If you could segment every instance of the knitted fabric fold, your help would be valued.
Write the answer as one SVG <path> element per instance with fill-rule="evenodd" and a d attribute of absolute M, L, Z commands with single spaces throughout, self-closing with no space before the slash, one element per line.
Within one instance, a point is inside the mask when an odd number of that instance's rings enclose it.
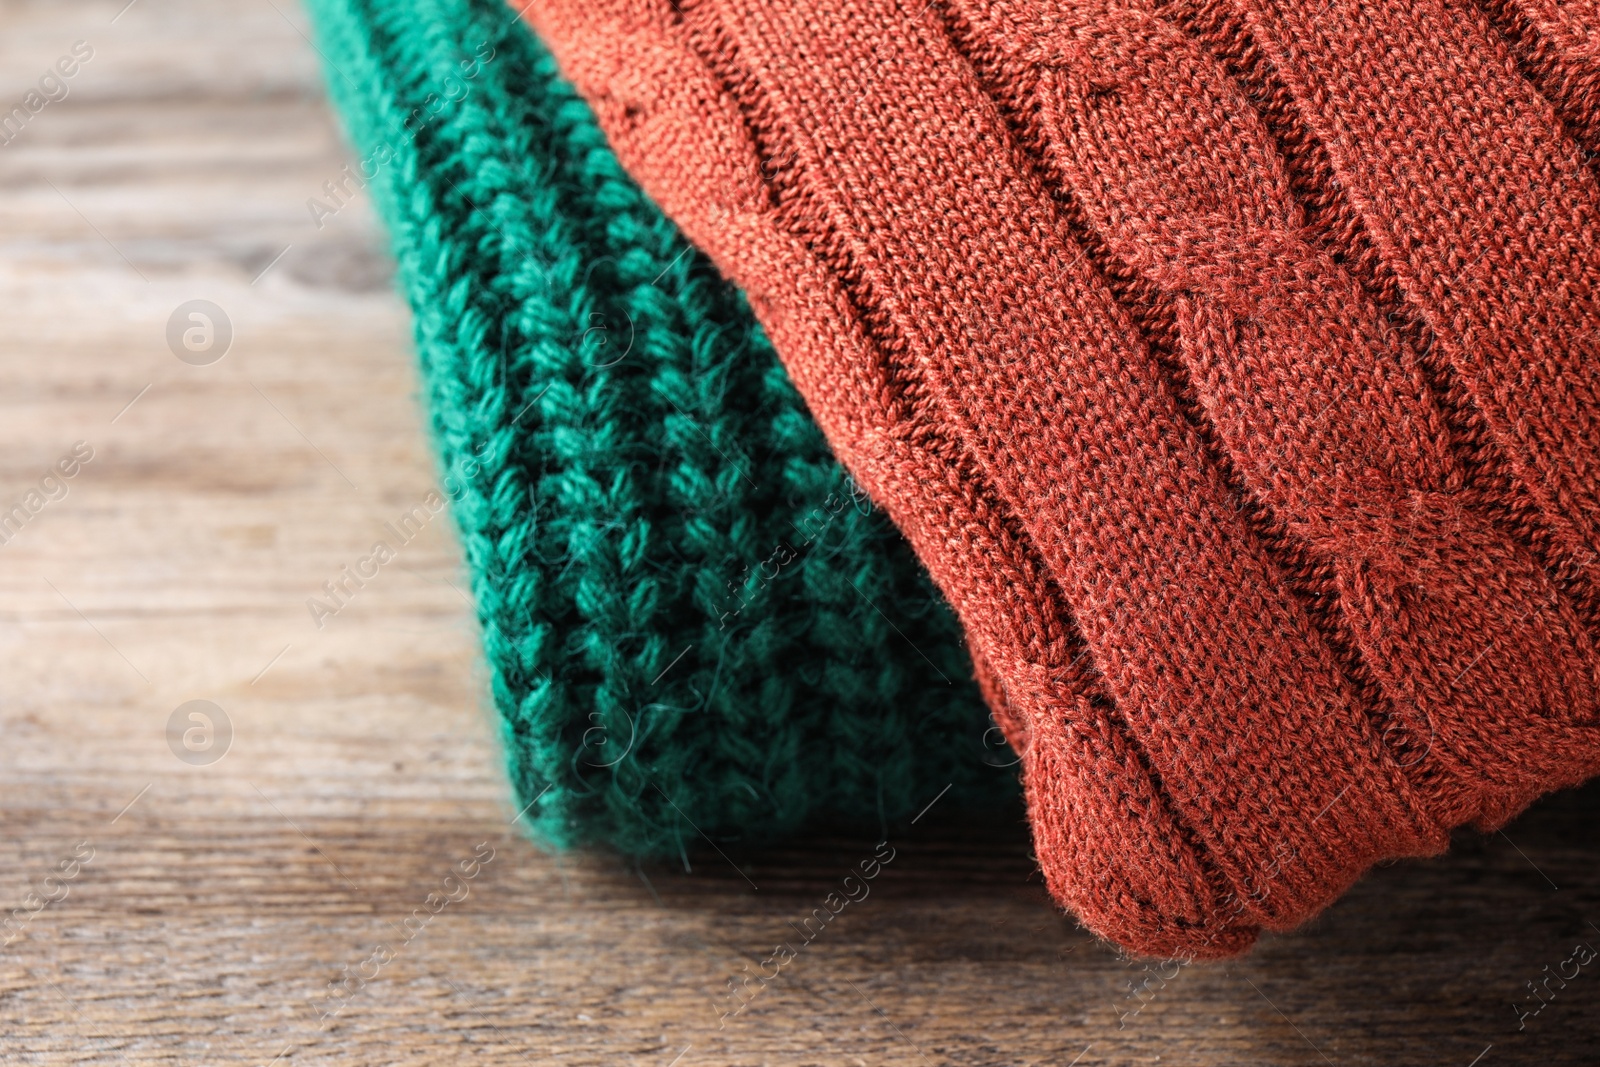
<path fill-rule="evenodd" d="M 756 843 L 823 822 L 871 833 L 916 814 L 948 787 L 944 802 L 1017 818 L 1014 759 L 991 732 L 956 621 L 891 523 L 837 464 L 742 299 L 624 174 L 590 114 L 526 26 L 495 0 L 310 0 L 331 88 L 390 236 L 410 305 L 440 472 L 462 537 L 521 822 L 550 844 L 607 843 L 633 854 L 679 854 L 703 837 Z"/>
<path fill-rule="evenodd" d="M 1580 782 L 1600 768 L 1596 623 L 1600 616 L 1600 189 L 1595 168 L 1597 27 L 1589 1 L 1333 0 L 807 0 L 535 0 L 525 9 L 644 188 L 741 287 L 843 464 L 900 526 L 961 617 L 987 700 L 1021 756 L 1038 856 L 1051 891 L 1094 930 L 1142 954 L 1220 957 L 1316 914 L 1378 860 L 1440 852 L 1456 825 L 1499 826 L 1544 791 Z"/>

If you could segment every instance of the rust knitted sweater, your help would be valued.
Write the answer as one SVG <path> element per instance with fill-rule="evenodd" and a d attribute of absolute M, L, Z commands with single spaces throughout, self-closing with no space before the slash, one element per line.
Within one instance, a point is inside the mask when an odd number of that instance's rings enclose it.
<path fill-rule="evenodd" d="M 960 615 L 992 712 L 1021 756 L 1038 857 L 1052 893 L 1095 931 L 1141 954 L 1219 957 L 1315 914 L 1377 860 L 1441 851 L 1453 826 L 1502 824 L 1539 794 L 1600 771 L 1600 554 L 1600 1 L 1559 0 L 533 0 L 527 11 L 647 192 L 741 285 L 843 463 L 895 519 Z"/>

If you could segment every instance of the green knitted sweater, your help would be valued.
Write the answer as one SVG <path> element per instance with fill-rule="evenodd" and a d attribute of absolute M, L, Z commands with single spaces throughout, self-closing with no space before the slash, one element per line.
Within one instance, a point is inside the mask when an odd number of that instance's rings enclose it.
<path fill-rule="evenodd" d="M 433 435 L 472 580 L 510 774 L 533 835 L 554 845 L 604 841 L 633 854 L 682 853 L 697 838 L 760 840 L 823 822 L 879 833 L 953 787 L 941 804 L 996 809 L 1017 794 L 1011 756 L 988 721 L 955 620 L 898 534 L 837 465 L 742 299 L 625 176 L 587 109 L 525 26 L 498 0 L 310 0 L 332 93 L 391 238 L 414 327 Z"/>

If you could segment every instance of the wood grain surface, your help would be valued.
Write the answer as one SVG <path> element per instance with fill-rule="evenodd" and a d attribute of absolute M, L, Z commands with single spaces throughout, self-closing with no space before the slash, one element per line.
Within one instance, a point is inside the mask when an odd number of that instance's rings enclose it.
<path fill-rule="evenodd" d="M 1379 869 L 1305 931 L 1267 939 L 1249 958 L 1224 964 L 1157 967 L 1124 961 L 1051 906 L 1033 869 L 1021 817 L 978 827 L 938 803 L 916 824 L 886 828 L 895 855 L 859 899 L 805 944 L 798 929 L 874 842 L 825 838 L 641 869 L 610 855 L 547 855 L 522 840 L 503 775 L 457 548 L 443 516 L 319 630 L 305 602 L 432 487 L 403 309 L 369 205 L 360 201 L 317 230 L 304 204 L 346 162 L 301 14 L 288 0 L 0 3 L 0 111 L 10 111 L 79 40 L 94 53 L 0 153 L 0 513 L 22 502 L 27 518 L 0 549 L 0 916 L 11 916 L 0 954 L 0 1062 L 126 1064 L 1110 1065 L 1572 1065 L 1600 1063 L 1600 967 L 1578 945 L 1600 946 L 1600 790 L 1553 796 L 1499 835 L 1463 837 L 1450 857 Z M 231 347 L 207 366 L 177 359 L 166 337 L 172 313 L 191 299 L 216 303 L 232 326 Z M 174 743 L 168 720 L 189 700 L 213 701 L 232 728 Z M 727 990 L 786 942 L 802 945 L 735 1015 Z M 76 447 L 93 453 L 70 480 L 46 477 Z"/>

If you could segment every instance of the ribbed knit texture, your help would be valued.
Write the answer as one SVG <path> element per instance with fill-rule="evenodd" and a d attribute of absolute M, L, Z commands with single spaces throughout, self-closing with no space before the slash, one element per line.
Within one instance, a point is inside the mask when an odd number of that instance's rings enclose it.
<path fill-rule="evenodd" d="M 1580 781 L 1600 768 L 1595 622 L 1600 573 L 1600 195 L 1594 164 L 1600 22 L 1587 0 L 854 0 L 533 0 L 527 12 L 591 103 L 630 172 L 743 288 L 843 462 L 904 530 L 962 617 L 993 707 L 1023 759 L 1038 855 L 1051 890 L 1096 930 L 1142 953 L 1223 956 L 1315 914 L 1377 860 L 1440 851 L 1452 826 L 1499 826 L 1541 792 Z"/>
<path fill-rule="evenodd" d="M 744 303 L 623 173 L 589 112 L 521 21 L 492 0 L 311 0 L 330 83 L 360 160 L 388 158 L 365 172 L 389 230 L 411 308 L 434 437 L 468 561 L 512 778 L 532 829 L 553 844 L 606 841 L 632 853 L 679 853 L 701 836 L 754 841 L 826 819 L 871 831 L 918 811 L 950 784 L 944 804 L 1019 815 L 1012 758 L 990 730 L 956 621 L 892 525 L 839 468 Z"/>

